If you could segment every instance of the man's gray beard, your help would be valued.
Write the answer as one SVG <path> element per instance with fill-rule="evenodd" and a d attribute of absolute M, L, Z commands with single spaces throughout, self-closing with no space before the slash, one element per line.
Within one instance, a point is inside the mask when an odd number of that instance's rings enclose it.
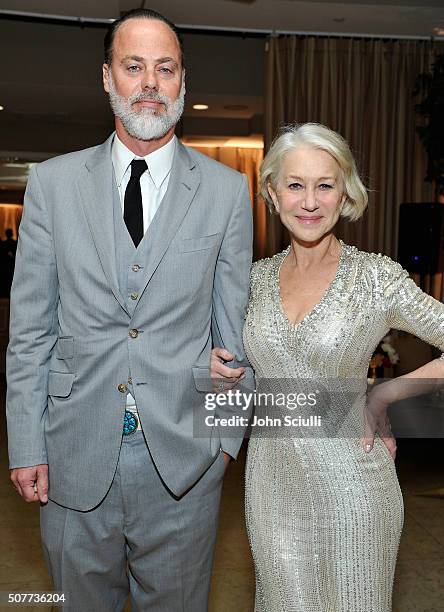
<path fill-rule="evenodd" d="M 126 98 L 118 94 L 115 88 L 110 71 L 109 72 L 109 98 L 111 107 L 115 116 L 119 118 L 129 135 L 139 140 L 147 141 L 160 139 L 173 127 L 178 123 L 183 112 L 184 107 L 185 87 L 183 80 L 180 92 L 177 98 L 173 102 L 167 95 L 156 92 L 142 92 Z M 140 111 L 133 110 L 132 105 L 140 100 L 153 100 L 164 104 L 164 111 L 159 113 L 152 109 L 142 107 Z"/>

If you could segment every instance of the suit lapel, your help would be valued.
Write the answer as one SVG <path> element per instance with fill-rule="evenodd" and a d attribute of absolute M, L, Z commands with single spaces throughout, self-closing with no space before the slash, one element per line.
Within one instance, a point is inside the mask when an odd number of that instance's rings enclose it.
<path fill-rule="evenodd" d="M 111 152 L 113 134 L 109 139 L 95 150 L 85 164 L 85 168 L 78 183 L 83 207 L 100 261 L 108 282 L 115 297 L 124 310 L 130 315 L 119 288 L 116 264 L 116 259 L 113 206 L 115 197 L 121 205 L 113 170 Z"/>
<path fill-rule="evenodd" d="M 179 228 L 195 195 L 200 183 L 200 175 L 199 168 L 191 158 L 186 149 L 181 143 L 177 141 L 171 174 L 167 191 L 144 237 L 147 242 L 146 255 L 146 265 L 144 271 L 143 283 L 140 294 L 144 291 L 152 276 L 159 265 L 169 245 Z"/>

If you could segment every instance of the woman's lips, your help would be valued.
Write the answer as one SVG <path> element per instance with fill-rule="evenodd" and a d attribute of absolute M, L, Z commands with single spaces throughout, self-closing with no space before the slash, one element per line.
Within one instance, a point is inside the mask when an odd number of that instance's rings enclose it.
<path fill-rule="evenodd" d="M 318 223 L 322 218 L 322 216 L 296 216 L 297 220 L 301 223 L 305 225 L 309 225 Z"/>

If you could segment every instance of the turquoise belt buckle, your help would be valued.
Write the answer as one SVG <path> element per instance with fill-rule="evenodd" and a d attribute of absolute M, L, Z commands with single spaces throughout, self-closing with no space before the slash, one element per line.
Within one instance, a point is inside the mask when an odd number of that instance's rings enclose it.
<path fill-rule="evenodd" d="M 132 434 L 137 430 L 138 424 L 138 419 L 136 415 L 132 412 L 126 409 L 124 414 L 123 431 L 123 435 L 128 435 Z"/>

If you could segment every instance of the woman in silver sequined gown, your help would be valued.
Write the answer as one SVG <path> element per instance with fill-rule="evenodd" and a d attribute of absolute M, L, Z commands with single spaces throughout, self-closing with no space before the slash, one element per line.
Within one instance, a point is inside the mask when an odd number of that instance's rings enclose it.
<path fill-rule="evenodd" d="M 246 474 L 246 520 L 256 573 L 256 612 L 389 612 L 398 546 L 403 522 L 403 503 L 392 455 L 378 436 L 370 452 L 365 452 L 362 445 L 368 362 L 380 340 L 393 328 L 405 330 L 444 350 L 444 305 L 423 293 L 399 265 L 387 257 L 363 252 L 336 240 L 328 226 L 320 238 L 338 249 L 337 271 L 320 299 L 296 325 L 288 318 L 282 298 L 281 274 L 285 260 L 291 256 L 295 240 L 303 239 L 304 247 L 310 246 L 309 238 L 316 235 L 316 220 L 297 228 L 280 207 L 281 219 L 290 231 L 292 243 L 284 252 L 254 263 L 251 275 L 250 299 L 244 330 L 244 346 L 260 387 L 265 380 L 268 391 L 287 393 L 304 381 L 306 388 L 322 385 L 330 400 L 323 414 L 323 425 L 316 433 L 292 430 L 291 434 L 276 435 L 254 426 L 249 444 Z M 321 192 L 317 202 L 315 195 L 310 206 L 297 200 L 291 214 L 315 215 L 317 210 L 323 211 L 323 196 Z M 278 154 L 269 152 L 262 168 L 262 180 L 272 183 Z M 444 362 L 437 359 L 416 374 L 428 378 L 444 375 Z M 310 146 L 310 133 L 328 129 L 321 126 L 303 128 Z M 291 178 L 296 181 L 298 193 L 308 189 L 303 180 Z M 293 131 L 293 141 L 301 141 L 300 129 Z M 220 375 L 226 371 L 220 368 L 212 373 Z M 333 215 L 329 221 L 333 227 L 337 218 Z M 343 208 L 342 199 L 339 204 L 339 215 Z M 266 168 L 272 168 L 267 179 Z"/>

